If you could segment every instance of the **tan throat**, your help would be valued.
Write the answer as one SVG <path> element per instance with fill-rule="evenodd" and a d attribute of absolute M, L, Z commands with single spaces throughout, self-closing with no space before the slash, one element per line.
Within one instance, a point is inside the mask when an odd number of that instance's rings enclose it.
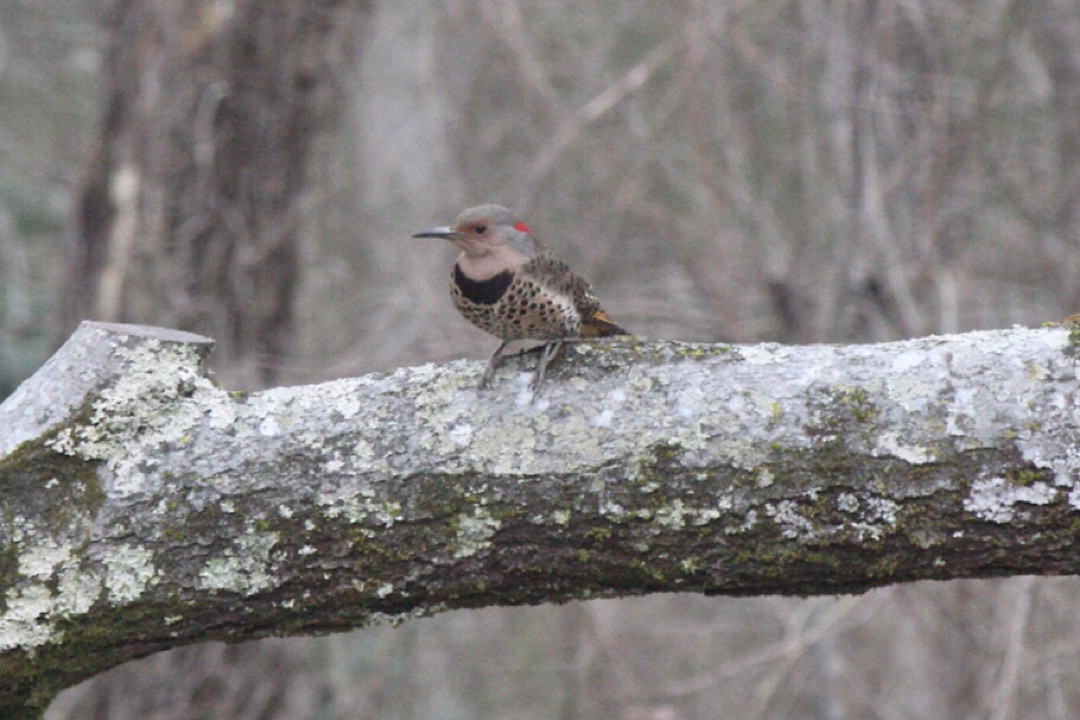
<path fill-rule="evenodd" d="M 508 246 L 498 246 L 492 248 L 486 253 L 482 255 L 470 255 L 464 252 L 457 258 L 457 264 L 465 276 L 475 281 L 484 281 L 504 271 L 515 271 L 530 258 Z"/>

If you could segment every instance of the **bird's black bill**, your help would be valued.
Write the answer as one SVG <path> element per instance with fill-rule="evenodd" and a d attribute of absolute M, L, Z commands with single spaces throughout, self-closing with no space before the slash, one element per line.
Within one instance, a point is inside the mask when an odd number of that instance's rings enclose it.
<path fill-rule="evenodd" d="M 412 235 L 413 238 L 428 238 L 457 239 L 463 237 L 463 234 L 453 230 L 451 227 L 437 227 L 423 230 Z"/>

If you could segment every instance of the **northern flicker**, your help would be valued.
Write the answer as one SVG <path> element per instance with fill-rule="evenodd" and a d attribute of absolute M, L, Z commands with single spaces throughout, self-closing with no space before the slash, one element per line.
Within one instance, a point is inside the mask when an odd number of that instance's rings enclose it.
<path fill-rule="evenodd" d="M 534 392 L 539 390 L 548 364 L 569 338 L 628 334 L 603 311 L 589 284 L 573 272 L 566 263 L 556 258 L 533 234 L 527 225 L 506 208 L 489 204 L 463 210 L 451 226 L 431 228 L 414 234 L 413 238 L 444 238 L 462 250 L 455 263 L 451 275 L 451 293 L 455 307 L 469 321 L 502 341 L 490 358 L 479 387 L 486 387 L 502 359 L 502 351 L 513 340 L 536 340 L 545 342 L 532 384 Z"/>

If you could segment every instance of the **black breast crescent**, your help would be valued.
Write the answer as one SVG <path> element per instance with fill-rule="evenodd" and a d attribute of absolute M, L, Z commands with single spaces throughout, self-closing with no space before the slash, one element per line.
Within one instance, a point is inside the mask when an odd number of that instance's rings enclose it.
<path fill-rule="evenodd" d="M 513 280 L 513 273 L 508 270 L 501 272 L 486 280 L 480 281 L 473 280 L 464 275 L 459 266 L 455 265 L 454 272 L 454 282 L 461 292 L 463 297 L 477 304 L 490 305 L 494 304 L 500 300 Z"/>

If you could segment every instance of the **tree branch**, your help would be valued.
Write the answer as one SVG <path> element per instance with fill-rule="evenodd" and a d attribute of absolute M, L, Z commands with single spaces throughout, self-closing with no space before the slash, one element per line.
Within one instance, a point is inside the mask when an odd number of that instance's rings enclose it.
<path fill-rule="evenodd" d="M 735 594 L 835 594 L 915 579 L 1079 572 L 1080 500 L 1075 335 L 1062 328 L 984 332 L 870 346 L 731 346 L 628 340 L 572 346 L 555 365 L 540 401 L 530 404 L 531 360 L 508 362 L 489 391 L 477 391 L 482 364 L 463 360 L 322 384 L 238 395 L 215 386 L 201 368 L 212 342 L 186 332 L 85 322 L 49 362 L 0 407 L 0 717 L 35 717 L 58 690 L 126 660 L 187 643 L 333 631 L 464 607 L 535 603 L 669 591 Z"/>

